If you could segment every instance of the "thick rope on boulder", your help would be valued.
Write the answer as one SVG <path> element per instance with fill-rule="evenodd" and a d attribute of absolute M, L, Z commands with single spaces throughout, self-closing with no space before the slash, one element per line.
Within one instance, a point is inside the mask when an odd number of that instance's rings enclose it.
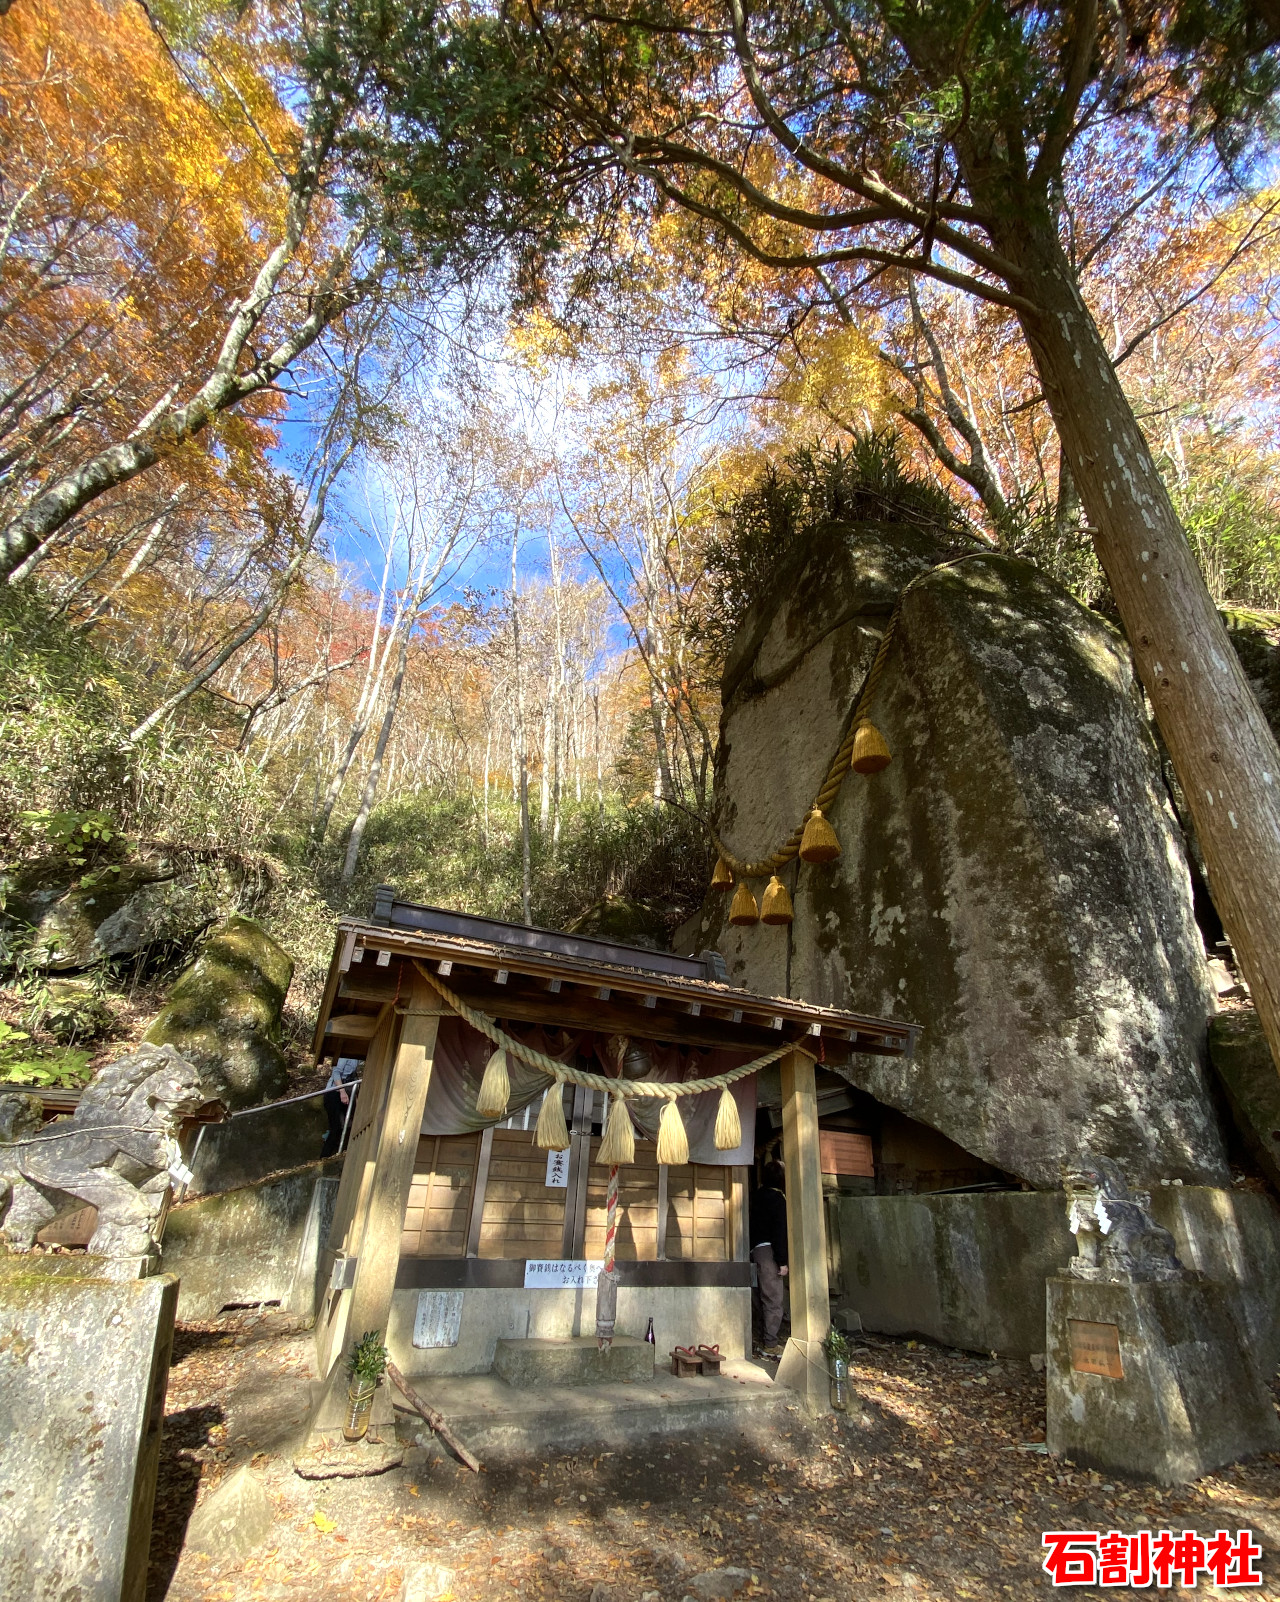
<path fill-rule="evenodd" d="M 907 594 L 916 586 L 941 571 L 971 559 L 995 554 L 989 549 L 966 552 L 927 569 L 906 585 L 900 594 L 850 716 L 848 730 L 832 760 L 827 775 L 803 818 L 781 847 L 765 858 L 749 862 L 737 857 L 708 823 L 708 832 L 723 864 L 738 878 L 759 878 L 771 875 L 798 855 L 812 811 L 827 812 L 835 799 L 852 764 L 858 747 L 860 771 L 867 773 L 878 771 L 889 762 L 888 748 L 877 730 L 872 729 L 877 744 L 868 745 L 869 708 L 877 690 Z"/>

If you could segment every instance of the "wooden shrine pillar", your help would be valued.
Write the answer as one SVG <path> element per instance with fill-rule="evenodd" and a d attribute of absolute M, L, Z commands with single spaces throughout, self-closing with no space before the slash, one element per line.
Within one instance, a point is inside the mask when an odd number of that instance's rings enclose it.
<path fill-rule="evenodd" d="M 830 1314 L 815 1071 L 814 1060 L 806 1053 L 794 1049 L 781 1060 L 783 1150 L 786 1178 L 791 1334 L 779 1365 L 777 1381 L 800 1393 L 809 1412 L 829 1412 L 829 1387 L 826 1356 L 821 1345 L 830 1328 Z"/>
<path fill-rule="evenodd" d="M 450 1011 L 427 983 L 416 976 L 406 1002 L 394 1021 L 399 1029 L 389 1029 L 379 1062 L 374 1064 L 371 1050 L 361 1097 L 369 1090 L 376 1102 L 366 1124 L 356 1103 L 361 1137 L 348 1148 L 326 1259 L 335 1283 L 328 1291 L 317 1320 L 317 1353 L 321 1374 L 330 1376 L 330 1385 L 312 1420 L 313 1428 L 330 1428 L 339 1420 L 346 1382 L 344 1365 L 339 1361 L 352 1341 L 371 1329 L 386 1333 L 400 1254 L 400 1243 L 434 1057 L 439 1019 Z"/>

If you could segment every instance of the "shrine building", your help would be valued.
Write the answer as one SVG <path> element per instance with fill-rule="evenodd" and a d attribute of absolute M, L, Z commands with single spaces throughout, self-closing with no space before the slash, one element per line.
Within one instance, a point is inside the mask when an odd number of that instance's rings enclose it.
<path fill-rule="evenodd" d="M 660 1358 L 676 1345 L 716 1345 L 728 1360 L 751 1354 L 751 1271 L 746 1198 L 759 1163 L 779 1154 L 787 1172 L 791 1332 L 778 1377 L 824 1402 L 825 1373 L 806 1356 L 830 1327 L 824 1189 L 873 1172 L 870 1140 L 820 1125 L 820 1110 L 849 1101 L 842 1070 L 855 1052 L 910 1057 L 918 1030 L 913 1024 L 753 994 L 730 985 L 718 952 L 690 958 L 405 903 L 383 888 L 369 920 L 341 919 L 315 1035 L 316 1061 L 362 1060 L 339 1185 L 321 1257 L 316 1332 L 320 1373 L 330 1375 L 352 1339 L 382 1329 L 393 1361 L 406 1377 L 488 1373 L 500 1341 L 572 1341 L 597 1334 L 595 1281 L 602 1260 L 616 1263 L 616 1334 L 642 1338 L 651 1317 Z M 602 1142 L 620 1132 L 632 1161 L 601 1162 Z M 607 1242 L 610 1173 L 616 1182 L 613 1238 Z"/>

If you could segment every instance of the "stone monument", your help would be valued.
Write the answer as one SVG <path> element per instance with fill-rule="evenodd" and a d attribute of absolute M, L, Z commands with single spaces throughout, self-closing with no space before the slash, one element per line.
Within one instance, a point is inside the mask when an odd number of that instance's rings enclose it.
<path fill-rule="evenodd" d="M 146 1592 L 149 1544 L 178 1282 L 167 1274 L 129 1281 L 102 1277 L 103 1261 L 81 1253 L 0 1257 L 0 1507 L 0 1595 L 7 1599 L 81 1599 L 85 1602 L 143 1602 Z"/>
<path fill-rule="evenodd" d="M 1115 1161 L 1086 1153 L 1064 1167 L 1064 1184 L 1077 1252 L 1062 1274 L 1047 1280 L 1047 1442 L 1050 1453 L 1108 1473 L 1121 1472 L 1167 1484 L 1186 1482 L 1236 1459 L 1280 1448 L 1280 1426 L 1269 1394 L 1245 1341 L 1237 1309 L 1227 1288 L 1185 1268 L 1177 1257 L 1173 1236 L 1150 1217 L 1150 1195 L 1131 1191 Z"/>
<path fill-rule="evenodd" d="M 184 1167 L 177 1138 L 184 1119 L 210 1106 L 196 1069 L 171 1046 L 144 1045 L 102 1069 L 82 1095 L 72 1117 L 41 1127 L 27 1094 L 0 1095 L 0 1236 L 12 1252 L 30 1252 L 41 1229 L 65 1213 L 91 1204 L 99 1219 L 88 1249 L 99 1261 L 95 1272 L 107 1278 L 134 1279 L 154 1270 L 158 1260 L 158 1233 L 171 1181 L 191 1177 Z"/>

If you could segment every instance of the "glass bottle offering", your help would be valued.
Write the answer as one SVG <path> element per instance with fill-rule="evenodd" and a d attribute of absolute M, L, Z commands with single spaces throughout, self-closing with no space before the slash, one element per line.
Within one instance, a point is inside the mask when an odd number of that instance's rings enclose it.
<path fill-rule="evenodd" d="M 656 1341 L 653 1317 L 649 1316 L 648 1323 L 644 1338 L 645 1342 L 652 1346 L 656 1346 Z"/>

